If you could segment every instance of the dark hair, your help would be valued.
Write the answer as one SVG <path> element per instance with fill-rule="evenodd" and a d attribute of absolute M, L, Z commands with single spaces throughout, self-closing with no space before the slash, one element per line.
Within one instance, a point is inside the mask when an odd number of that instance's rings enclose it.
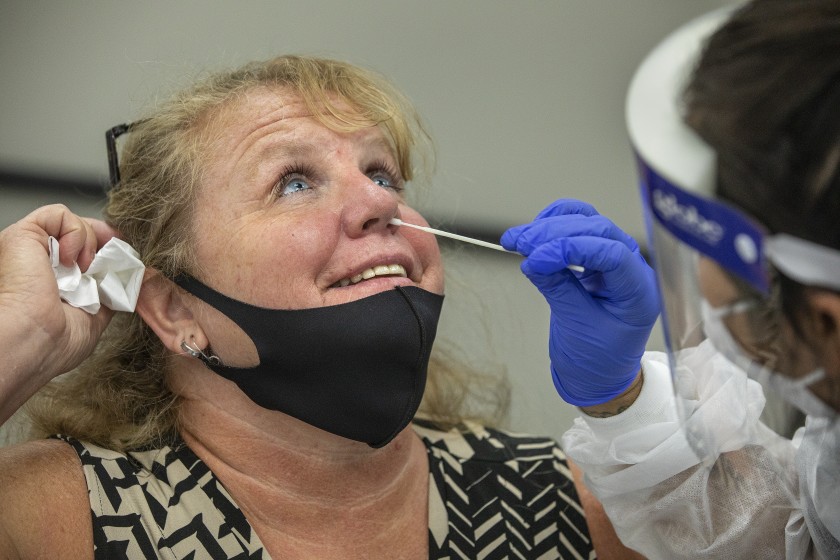
<path fill-rule="evenodd" d="M 726 23 L 710 37 L 685 92 L 685 121 L 716 151 L 718 160 L 716 195 L 747 212 L 774 233 L 782 232 L 840 250 L 840 53 L 840 0 L 755 0 L 738 9 Z M 803 336 L 800 312 L 806 308 L 803 285 L 779 274 L 778 285 L 782 312 L 789 318 L 794 329 Z"/>
<path fill-rule="evenodd" d="M 686 92 L 686 120 L 718 153 L 718 178 L 717 195 L 743 209 L 774 232 L 784 232 L 840 250 L 840 68 L 840 2 L 836 0 L 756 0 L 740 8 L 710 39 Z"/>

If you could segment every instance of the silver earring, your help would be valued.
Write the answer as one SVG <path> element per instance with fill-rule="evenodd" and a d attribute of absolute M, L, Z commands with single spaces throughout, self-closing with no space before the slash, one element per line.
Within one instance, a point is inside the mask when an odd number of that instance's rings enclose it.
<path fill-rule="evenodd" d="M 195 348 L 191 347 L 185 340 L 181 342 L 181 349 L 193 357 L 199 359 L 209 365 L 221 365 L 221 360 L 216 356 L 212 354 L 209 356 L 196 346 Z"/>

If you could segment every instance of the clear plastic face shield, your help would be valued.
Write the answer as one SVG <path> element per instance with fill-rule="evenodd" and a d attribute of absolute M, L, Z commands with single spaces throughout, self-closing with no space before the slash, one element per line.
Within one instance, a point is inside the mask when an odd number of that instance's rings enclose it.
<path fill-rule="evenodd" d="M 690 377 L 682 374 L 698 364 L 695 348 L 711 345 L 739 369 L 808 414 L 828 417 L 836 413 L 808 390 L 824 373 L 796 340 L 792 327 L 782 314 L 775 278 L 778 272 L 804 284 L 840 289 L 840 254 L 831 249 L 786 235 L 770 235 L 762 226 L 738 210 L 714 198 L 715 154 L 682 120 L 680 100 L 686 81 L 707 37 L 725 21 L 731 11 L 724 9 L 694 20 L 668 37 L 647 57 L 634 76 L 627 98 L 627 124 L 636 154 L 649 241 L 663 301 L 663 322 L 679 411 L 685 421 L 694 414 L 698 395 Z M 695 448 L 722 447 L 708 427 L 697 421 L 685 424 Z"/>

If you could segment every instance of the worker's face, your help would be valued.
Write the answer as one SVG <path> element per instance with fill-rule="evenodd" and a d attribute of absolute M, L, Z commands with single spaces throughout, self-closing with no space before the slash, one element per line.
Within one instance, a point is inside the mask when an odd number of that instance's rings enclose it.
<path fill-rule="evenodd" d="M 769 297 L 755 292 L 739 281 L 713 260 L 701 256 L 698 263 L 699 286 L 703 296 L 713 309 L 742 305 L 740 309 L 723 317 L 722 322 L 742 351 L 754 361 L 782 374 L 795 378 L 802 377 L 820 366 L 818 359 L 805 342 L 799 338 L 789 321 L 784 315 L 778 304 Z"/>

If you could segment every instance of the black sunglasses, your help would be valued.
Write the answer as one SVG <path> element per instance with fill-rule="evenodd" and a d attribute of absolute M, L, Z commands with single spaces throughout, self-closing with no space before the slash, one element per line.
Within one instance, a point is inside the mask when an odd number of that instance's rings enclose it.
<path fill-rule="evenodd" d="M 116 145 L 117 138 L 122 135 L 129 132 L 136 126 L 146 121 L 146 119 L 140 121 L 118 125 L 105 132 L 109 168 L 110 186 L 112 188 L 116 187 L 120 180 L 120 173 L 118 157 L 118 153 Z"/>

